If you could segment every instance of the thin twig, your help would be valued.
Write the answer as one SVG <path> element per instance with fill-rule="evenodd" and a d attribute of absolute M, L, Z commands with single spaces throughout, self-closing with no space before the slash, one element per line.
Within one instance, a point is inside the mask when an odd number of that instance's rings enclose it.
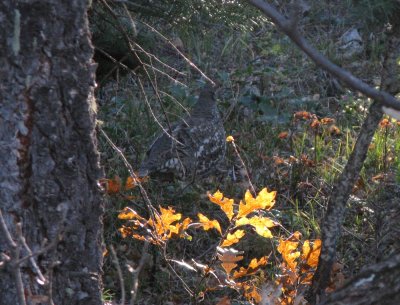
<path fill-rule="evenodd" d="M 48 284 L 48 282 L 46 278 L 43 275 L 33 256 L 38 254 L 32 252 L 26 241 L 25 237 L 21 234 L 19 237 L 19 239 L 21 243 L 27 252 L 28 252 L 29 260 L 34 270 L 38 276 L 41 282 L 40 284 L 43 285 Z M 21 260 L 18 261 L 21 262 Z"/>
<path fill-rule="evenodd" d="M 24 287 L 20 265 L 16 264 L 17 261 L 20 255 L 20 251 L 21 249 L 19 245 L 14 249 L 13 253 L 12 264 L 14 271 L 14 275 L 17 289 L 17 293 L 20 304 L 21 305 L 26 305 L 26 301 Z M 19 221 L 16 225 L 16 233 L 18 237 L 22 236 L 22 225 Z"/>
<path fill-rule="evenodd" d="M 131 296 L 130 305 L 134 305 L 137 295 L 138 288 L 139 284 L 139 277 L 140 273 L 143 268 L 148 257 L 148 253 L 149 243 L 148 241 L 145 241 L 142 252 L 141 257 L 138 264 L 136 268 L 132 269 L 132 287 L 130 293 Z"/>
<path fill-rule="evenodd" d="M 121 299 L 120 303 L 121 305 L 125 305 L 125 297 L 126 297 L 124 280 L 118 257 L 114 248 L 111 244 L 110 246 L 109 246 L 112 257 L 112 260 L 115 267 L 116 268 L 120 284 L 121 294 Z"/>
<path fill-rule="evenodd" d="M 254 196 L 258 195 L 257 194 L 253 185 L 251 181 L 250 175 L 246 165 L 245 164 L 238 150 L 237 146 L 234 141 L 233 139 L 232 141 L 230 141 L 235 151 L 235 152 L 241 163 L 241 164 L 245 171 L 247 179 Z"/>
<path fill-rule="evenodd" d="M 120 32 L 123 36 L 128 47 L 130 51 L 137 59 L 140 63 L 153 89 L 157 96 L 157 100 L 159 103 L 167 124 L 169 132 L 166 130 L 158 120 L 152 111 L 150 103 L 148 102 L 146 94 L 144 94 L 146 103 L 148 106 L 154 119 L 155 119 L 157 124 L 161 127 L 164 133 L 173 140 L 177 143 L 177 140 L 173 138 L 171 125 L 167 116 L 165 112 L 164 106 L 157 92 L 157 86 L 153 81 L 146 67 L 137 54 L 132 45 L 132 42 L 128 34 L 122 25 L 118 17 L 113 10 L 109 5 L 106 0 L 101 0 L 101 1 L 107 10 L 113 17 Z M 145 92 L 143 86 L 140 81 L 141 88 L 143 93 Z"/>
<path fill-rule="evenodd" d="M 16 248 L 17 246 L 17 245 L 13 239 L 10 232 L 9 231 L 5 222 L 1 209 L 0 210 L 0 228 L 2 229 L 3 233 L 6 238 L 6 240 L 8 243 L 10 248 Z"/>
<path fill-rule="evenodd" d="M 157 210 L 154 208 L 150 200 L 146 191 L 142 185 L 139 178 L 138 177 L 135 173 L 132 167 L 121 150 L 115 145 L 105 132 L 99 125 L 98 127 L 97 127 L 109 144 L 119 155 L 122 159 L 131 177 L 135 179 L 139 188 L 141 195 L 143 198 L 145 202 L 149 212 L 151 218 L 155 224 L 156 220 L 155 214 L 159 215 L 158 214 Z"/>
<path fill-rule="evenodd" d="M 0 210 L 0 228 L 6 238 L 6 240 L 9 245 L 11 252 L 10 260 L 7 262 L 12 266 L 12 270 L 15 281 L 18 299 L 20 305 L 26 305 L 26 301 L 22 277 L 20 265 L 17 263 L 20 255 L 20 246 L 13 239 L 11 234 L 6 225 L 1 209 Z M 16 223 L 16 232 L 18 236 L 22 234 L 21 223 Z"/>
<path fill-rule="evenodd" d="M 161 37 L 169 44 L 170 44 L 173 49 L 192 67 L 201 74 L 203 78 L 215 85 L 215 83 L 209 78 L 208 78 L 206 74 L 202 71 L 188 58 L 166 37 L 158 31 L 155 28 L 143 21 L 138 21 L 145 25 L 152 31 L 159 35 Z"/>
<path fill-rule="evenodd" d="M 248 0 L 249 3 L 256 7 L 272 20 L 273 23 L 284 33 L 305 53 L 320 67 L 324 69 L 339 79 L 349 87 L 364 94 L 364 95 L 373 99 L 381 104 L 400 111 L 400 101 L 387 92 L 378 90 L 370 86 L 349 72 L 335 64 L 323 55 L 308 42 L 300 32 L 298 28 L 293 26 L 292 20 L 285 17 L 272 5 L 262 0 Z"/>

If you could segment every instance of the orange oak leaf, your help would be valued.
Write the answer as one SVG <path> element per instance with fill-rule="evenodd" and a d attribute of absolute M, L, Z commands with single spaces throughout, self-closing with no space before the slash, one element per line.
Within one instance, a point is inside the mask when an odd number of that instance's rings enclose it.
<path fill-rule="evenodd" d="M 312 118 L 312 114 L 306 111 L 299 111 L 295 113 L 294 116 L 295 119 L 302 119 L 307 120 L 311 118 Z"/>
<path fill-rule="evenodd" d="M 277 223 L 267 217 L 255 216 L 254 216 L 250 218 L 245 217 L 239 218 L 235 223 L 236 227 L 244 225 L 251 225 L 256 231 L 260 236 L 267 238 L 272 238 L 273 236 L 269 228 L 271 228 L 277 225 Z"/>
<path fill-rule="evenodd" d="M 320 252 L 321 252 L 321 245 L 322 243 L 320 239 L 318 239 L 313 242 L 313 244 L 308 240 L 305 241 L 302 248 L 302 260 L 309 266 L 313 268 L 316 268 L 318 264 Z"/>
<path fill-rule="evenodd" d="M 231 246 L 231 245 L 239 242 L 241 238 L 245 236 L 245 231 L 243 230 L 237 230 L 232 234 L 228 233 L 226 237 L 223 241 L 221 245 L 221 247 L 227 247 Z"/>
<path fill-rule="evenodd" d="M 285 240 L 281 239 L 280 238 L 279 244 L 277 249 L 279 253 L 281 253 L 283 258 L 290 270 L 294 271 L 295 272 L 296 271 L 297 263 L 297 259 L 301 256 L 300 251 L 296 250 L 299 244 L 300 236 L 301 236 L 300 232 L 296 232 L 291 235 L 292 236 Z"/>
<path fill-rule="evenodd" d="M 323 125 L 326 125 L 334 123 L 335 121 L 333 118 L 325 117 L 320 120 Z"/>
<path fill-rule="evenodd" d="M 125 207 L 118 215 L 118 219 L 125 220 L 130 220 L 137 219 L 141 221 L 147 221 L 139 215 L 136 211 L 131 208 L 127 207 Z"/>
<path fill-rule="evenodd" d="M 218 189 L 214 194 L 210 195 L 212 194 L 208 193 L 209 200 L 214 203 L 220 206 L 228 218 L 230 221 L 234 215 L 233 208 L 234 201 L 235 200 L 224 197 L 223 193 L 221 193 Z"/>
<path fill-rule="evenodd" d="M 329 133 L 332 135 L 340 135 L 341 133 L 341 132 L 340 128 L 335 125 L 333 125 L 329 127 Z"/>
<path fill-rule="evenodd" d="M 263 256 L 258 261 L 257 258 L 253 258 L 247 268 L 241 267 L 237 272 L 236 270 L 233 274 L 233 278 L 236 279 L 245 276 L 251 275 L 257 272 L 259 268 L 266 265 L 268 261 L 268 257 L 267 256 Z"/>
<path fill-rule="evenodd" d="M 237 217 L 239 218 L 244 217 L 256 210 L 261 209 L 265 209 L 269 210 L 273 207 L 275 203 L 276 191 L 268 192 L 266 187 L 259 192 L 256 198 L 253 197 L 249 190 L 246 191 L 244 201 L 240 201 L 238 213 Z"/>
<path fill-rule="evenodd" d="M 214 228 L 221 234 L 222 234 L 221 228 L 219 222 L 216 220 L 211 220 L 204 215 L 200 213 L 198 213 L 198 217 L 200 222 L 202 225 L 204 230 L 206 231 L 211 229 Z"/>

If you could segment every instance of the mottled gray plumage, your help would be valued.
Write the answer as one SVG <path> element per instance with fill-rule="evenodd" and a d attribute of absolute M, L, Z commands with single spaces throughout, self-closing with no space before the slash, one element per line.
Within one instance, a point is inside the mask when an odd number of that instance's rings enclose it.
<path fill-rule="evenodd" d="M 191 112 L 189 116 L 175 123 L 171 127 L 171 135 L 173 139 L 165 133 L 161 133 L 155 140 L 147 152 L 145 160 L 142 163 L 139 170 L 139 176 L 143 177 L 149 175 L 171 175 L 182 180 L 192 179 L 196 177 L 203 177 L 208 175 L 215 171 L 224 158 L 226 146 L 225 142 L 225 131 L 216 104 L 214 95 L 215 91 L 211 86 L 206 85 L 201 92 L 198 100 Z"/>

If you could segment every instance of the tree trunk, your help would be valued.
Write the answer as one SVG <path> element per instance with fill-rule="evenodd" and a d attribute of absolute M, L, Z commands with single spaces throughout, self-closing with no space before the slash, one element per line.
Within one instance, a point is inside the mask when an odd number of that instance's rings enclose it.
<path fill-rule="evenodd" d="M 95 66 L 92 61 L 93 49 L 91 45 L 86 13 L 89 1 L 50 0 L 46 1 L 25 1 L 1 0 L 0 5 L 0 46 L 0 250 L 0 304 L 101 304 L 102 228 L 101 218 L 103 211 L 103 205 L 97 183 L 102 174 L 95 135 L 95 103 L 93 98 Z M 31 250 L 32 258 L 26 258 Z"/>
<path fill-rule="evenodd" d="M 400 254 L 396 254 L 383 262 L 367 267 L 354 277 L 345 285 L 336 291 L 329 295 L 327 299 L 318 305 L 373 305 L 377 304 L 382 305 L 395 305 L 400 304 Z"/>

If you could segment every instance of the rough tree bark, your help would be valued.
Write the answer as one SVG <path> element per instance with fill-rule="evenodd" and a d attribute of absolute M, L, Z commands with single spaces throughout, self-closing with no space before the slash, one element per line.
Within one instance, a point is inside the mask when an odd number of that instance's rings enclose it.
<path fill-rule="evenodd" d="M 349 281 L 342 287 L 337 290 L 327 297 L 327 299 L 317 305 L 377 305 L 394 305 L 400 304 L 400 254 L 397 254 L 377 264 L 367 267 Z"/>
<path fill-rule="evenodd" d="M 101 218 L 103 206 L 97 183 L 102 174 L 96 146 L 95 127 L 95 113 L 93 96 L 95 67 L 92 61 L 93 49 L 91 45 L 86 13 L 89 1 L 52 0 L 44 1 L 25 1 L 1 0 L 0 5 L 0 46 L 0 209 L 2 216 L 0 222 L 0 304 L 23 304 L 25 298 L 28 304 L 61 304 L 101 304 L 102 229 Z M 34 257 L 21 261 L 17 260 L 28 255 L 31 250 Z M 11 236 L 7 236 L 7 229 Z"/>

